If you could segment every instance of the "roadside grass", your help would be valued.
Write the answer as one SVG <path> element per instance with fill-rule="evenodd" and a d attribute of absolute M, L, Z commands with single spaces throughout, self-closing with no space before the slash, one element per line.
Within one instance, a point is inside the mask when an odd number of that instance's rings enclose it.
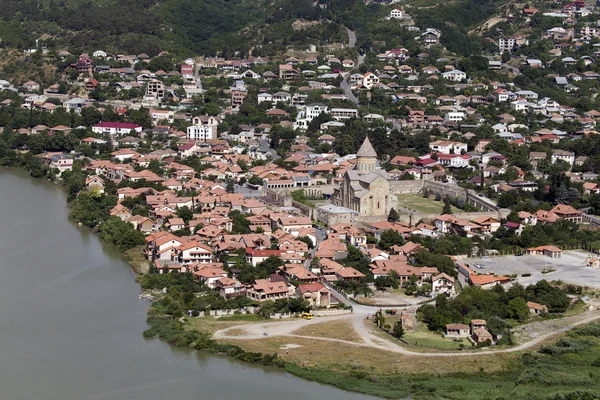
<path fill-rule="evenodd" d="M 355 330 L 349 321 L 332 321 L 330 322 L 326 322 L 305 326 L 291 333 L 295 335 L 329 338 L 341 340 L 358 343 L 364 343 L 364 342 Z"/>
<path fill-rule="evenodd" d="M 353 299 L 356 303 L 364 305 L 375 305 L 379 303 L 374 299 L 372 298 L 362 297 L 358 297 L 360 298 L 355 298 Z"/>
<path fill-rule="evenodd" d="M 229 321 L 225 321 L 218 319 L 210 317 L 202 317 L 198 318 L 186 318 L 186 328 L 189 329 L 207 333 L 211 335 L 220 330 L 225 329 L 232 327 L 252 323 L 237 320 Z"/>
<path fill-rule="evenodd" d="M 439 214 L 442 212 L 444 204 L 443 201 L 435 201 L 435 196 L 430 195 L 430 198 L 425 198 L 420 194 L 399 194 L 398 197 L 398 205 L 426 214 Z M 455 207 L 452 207 L 452 211 L 455 212 L 456 211 Z"/>
<path fill-rule="evenodd" d="M 235 315 L 227 316 L 223 316 L 216 319 L 219 321 L 223 321 L 225 322 L 230 321 L 234 321 L 257 322 L 267 322 L 269 321 L 257 314 L 233 314 Z"/>
<path fill-rule="evenodd" d="M 363 370 L 376 375 L 423 374 L 474 373 L 479 373 L 482 369 L 487 372 L 498 372 L 518 357 L 513 354 L 500 354 L 481 356 L 462 356 L 458 358 L 451 358 L 408 356 L 372 347 L 298 337 L 277 336 L 263 339 L 249 339 L 249 340 L 230 338 L 219 340 L 225 343 L 232 344 L 242 347 L 245 351 L 260 352 L 266 354 L 277 353 L 283 360 L 294 363 L 303 368 L 325 369 L 342 373 L 350 373 L 357 370 Z M 291 344 L 301 346 L 293 348 L 284 347 Z"/>

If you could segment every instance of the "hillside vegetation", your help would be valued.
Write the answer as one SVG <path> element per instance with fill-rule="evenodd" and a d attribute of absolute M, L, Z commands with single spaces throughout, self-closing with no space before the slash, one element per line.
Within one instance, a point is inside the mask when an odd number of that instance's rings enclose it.
<path fill-rule="evenodd" d="M 0 0 L 0 46 L 22 48 L 34 47 L 36 38 L 51 49 L 67 48 L 84 51 L 100 48 L 113 52 L 157 54 L 164 49 L 178 54 L 227 55 L 247 55 L 250 50 L 255 54 L 269 55 L 285 50 L 287 45 L 311 43 L 320 44 L 334 41 L 345 41 L 341 27 L 346 26 L 359 32 L 359 47 L 370 48 L 371 40 L 378 40 L 380 29 L 389 7 L 367 4 L 360 0 L 322 0 L 318 6 L 310 0 L 86 0 Z M 451 50 L 467 54 L 477 49 L 467 34 L 469 28 L 485 20 L 495 13 L 500 2 L 493 0 L 461 0 L 422 7 L 419 0 L 407 2 L 418 26 L 444 28 L 442 43 Z M 291 23 L 298 20 L 325 22 L 291 35 Z"/>

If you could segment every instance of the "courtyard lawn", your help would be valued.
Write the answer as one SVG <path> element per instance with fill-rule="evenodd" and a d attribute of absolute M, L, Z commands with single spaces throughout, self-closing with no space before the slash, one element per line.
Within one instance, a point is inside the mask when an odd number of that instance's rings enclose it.
<path fill-rule="evenodd" d="M 418 331 L 414 332 L 407 332 L 402 338 L 410 344 L 420 347 L 433 348 L 443 350 L 457 350 L 461 348 L 460 345 L 461 343 L 465 349 L 471 348 L 471 343 L 466 339 L 462 339 L 462 342 L 456 342 L 449 338 L 442 338 L 440 334 L 428 331 Z"/>
<path fill-rule="evenodd" d="M 398 205 L 400 206 L 426 214 L 441 214 L 444 205 L 443 201 L 435 201 L 432 195 L 428 198 L 424 198 L 421 194 L 399 194 L 398 197 Z M 456 211 L 454 207 L 452 207 L 452 212 Z"/>

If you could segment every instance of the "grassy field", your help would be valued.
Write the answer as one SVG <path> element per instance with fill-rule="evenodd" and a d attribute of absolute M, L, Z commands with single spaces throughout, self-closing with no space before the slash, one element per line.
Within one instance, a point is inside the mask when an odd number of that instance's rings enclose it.
<path fill-rule="evenodd" d="M 221 343 L 237 345 L 250 352 L 278 355 L 287 371 L 302 378 L 332 385 L 342 389 L 393 399 L 411 397 L 417 400 L 477 400 L 481 399 L 574 400 L 600 399 L 600 323 L 596 323 L 550 338 L 538 347 L 525 352 L 488 355 L 466 355 L 458 357 L 435 357 L 409 356 L 352 343 L 333 342 L 295 336 L 282 336 L 248 340 L 229 338 Z M 295 334 L 318 336 L 344 335 L 345 340 L 355 335 L 346 321 L 333 321 L 328 327 L 326 323 L 300 328 Z M 195 320 L 198 330 L 211 331 L 252 322 L 228 321 L 200 318 Z M 432 333 L 419 331 L 408 335 L 407 339 L 438 345 L 455 343 L 437 337 Z"/>
<path fill-rule="evenodd" d="M 308 336 L 330 338 L 358 343 L 362 343 L 364 342 L 354 329 L 351 323 L 347 321 L 332 321 L 306 326 L 291 333 L 302 336 Z"/>
<path fill-rule="evenodd" d="M 260 352 L 266 354 L 277 353 L 284 360 L 308 368 L 322 368 L 342 373 L 350 373 L 358 370 L 369 371 L 370 374 L 383 375 L 410 374 L 421 374 L 478 373 L 482 370 L 489 372 L 498 372 L 518 357 L 510 354 L 500 354 L 492 356 L 464 356 L 460 358 L 460 362 L 441 362 L 440 358 L 434 357 L 407 356 L 375 348 L 343 343 L 318 340 L 308 338 L 279 336 L 270 338 L 249 340 L 228 338 L 222 342 L 238 345 L 247 351 Z"/>
<path fill-rule="evenodd" d="M 443 201 L 435 201 L 433 195 L 428 198 L 424 198 L 421 194 L 402 194 L 398 196 L 398 205 L 413 210 L 423 213 L 428 214 L 440 214 L 442 211 L 444 205 Z M 453 206 L 452 211 L 454 212 L 456 211 Z"/>
<path fill-rule="evenodd" d="M 460 350 L 460 343 L 467 349 L 471 347 L 471 344 L 465 339 L 461 342 L 456 342 L 448 338 L 442 338 L 441 335 L 433 332 L 425 331 L 418 331 L 416 332 L 408 332 L 404 335 L 403 339 L 412 345 L 443 350 Z"/>
<path fill-rule="evenodd" d="M 402 356 L 375 349 L 361 350 L 351 345 L 335 345 L 296 341 L 292 342 L 304 346 L 290 351 L 281 357 L 295 361 L 285 367 L 288 371 L 303 378 L 337 386 L 343 389 L 371 394 L 386 398 L 404 398 L 410 396 L 415 399 L 438 400 L 444 399 L 467 400 L 493 399 L 562 400 L 591 400 L 600 398 L 600 324 L 593 324 L 553 340 L 538 350 L 517 354 L 498 354 L 490 356 L 450 358 Z M 257 349 L 274 351 L 280 344 L 275 342 L 261 341 L 251 345 Z M 286 338 L 279 338 L 283 344 Z"/>
<path fill-rule="evenodd" d="M 214 332 L 236 326 L 247 324 L 258 321 L 255 315 L 236 315 L 236 316 L 217 318 L 208 317 L 198 318 L 189 318 L 187 321 L 187 325 L 188 329 L 192 329 L 208 333 L 212 335 Z M 269 322 L 263 319 L 260 319 L 261 322 Z"/>

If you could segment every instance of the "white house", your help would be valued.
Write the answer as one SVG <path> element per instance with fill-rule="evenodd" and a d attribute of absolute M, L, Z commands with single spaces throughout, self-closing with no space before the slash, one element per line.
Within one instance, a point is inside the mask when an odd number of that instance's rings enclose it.
<path fill-rule="evenodd" d="M 391 11 L 389 17 L 391 19 L 400 19 L 404 17 L 404 14 L 402 10 L 396 8 Z"/>
<path fill-rule="evenodd" d="M 92 132 L 99 134 L 105 134 L 109 135 L 113 137 L 118 137 L 123 135 L 127 135 L 133 130 L 137 132 L 137 133 L 141 133 L 143 129 L 142 127 L 138 125 L 133 123 L 115 122 L 102 122 L 92 126 Z"/>
<path fill-rule="evenodd" d="M 258 93 L 257 100 L 258 104 L 262 103 L 263 102 L 272 102 L 273 100 L 273 95 L 272 95 L 268 93 L 260 93 L 259 95 Z"/>
<path fill-rule="evenodd" d="M 439 141 L 435 141 L 429 144 L 430 150 L 438 152 L 445 154 L 461 154 L 462 151 L 467 152 L 467 144 L 465 143 L 453 141 L 445 141 L 441 140 Z"/>
<path fill-rule="evenodd" d="M 168 123 L 173 123 L 174 121 L 174 112 L 170 110 L 161 110 L 151 109 L 149 112 L 154 125 L 158 124 L 161 121 L 165 121 Z"/>
<path fill-rule="evenodd" d="M 575 154 L 572 152 L 564 150 L 555 149 L 552 153 L 551 158 L 551 163 L 555 163 L 560 160 L 569 163 L 569 165 L 573 165 L 575 160 Z"/>
<path fill-rule="evenodd" d="M 197 242 L 193 241 L 188 243 L 181 246 L 176 250 L 177 252 L 178 261 L 183 264 L 188 264 L 192 262 L 210 263 L 212 260 L 213 253 L 211 248 L 204 244 Z"/>
<path fill-rule="evenodd" d="M 192 125 L 187 128 L 187 133 L 186 138 L 199 141 L 206 141 L 215 139 L 217 135 L 217 129 L 219 122 L 217 118 L 212 116 L 197 116 L 192 119 Z"/>
<path fill-rule="evenodd" d="M 363 86 L 367 89 L 371 89 L 374 85 L 380 82 L 379 78 L 374 74 L 371 72 L 367 72 L 363 77 L 363 83 L 362 81 Z"/>
<path fill-rule="evenodd" d="M 456 293 L 454 287 L 455 279 L 454 278 L 444 273 L 442 273 L 433 277 L 432 278 L 432 289 L 431 293 L 434 297 L 440 294 L 444 294 L 448 296 L 452 296 Z"/>
<path fill-rule="evenodd" d="M 106 58 L 108 54 L 105 51 L 101 50 L 97 50 L 91 55 L 95 58 Z"/>
<path fill-rule="evenodd" d="M 529 102 L 525 100 L 516 100 L 518 101 L 511 102 L 510 106 L 511 108 L 512 109 L 519 112 L 526 112 L 528 108 Z"/>
<path fill-rule="evenodd" d="M 315 118 L 323 113 L 329 113 L 329 108 L 325 105 L 316 103 L 306 106 L 300 110 L 294 123 L 294 128 L 297 129 L 303 130 L 307 129 L 309 123 Z"/>
<path fill-rule="evenodd" d="M 449 112 L 444 115 L 444 119 L 447 121 L 455 122 L 459 122 L 463 120 L 466 116 L 467 115 L 463 112 Z"/>
<path fill-rule="evenodd" d="M 464 72 L 455 69 L 451 71 L 445 72 L 441 74 L 444 79 L 451 80 L 457 82 L 459 82 L 463 80 L 463 79 L 467 79 L 467 74 Z"/>

